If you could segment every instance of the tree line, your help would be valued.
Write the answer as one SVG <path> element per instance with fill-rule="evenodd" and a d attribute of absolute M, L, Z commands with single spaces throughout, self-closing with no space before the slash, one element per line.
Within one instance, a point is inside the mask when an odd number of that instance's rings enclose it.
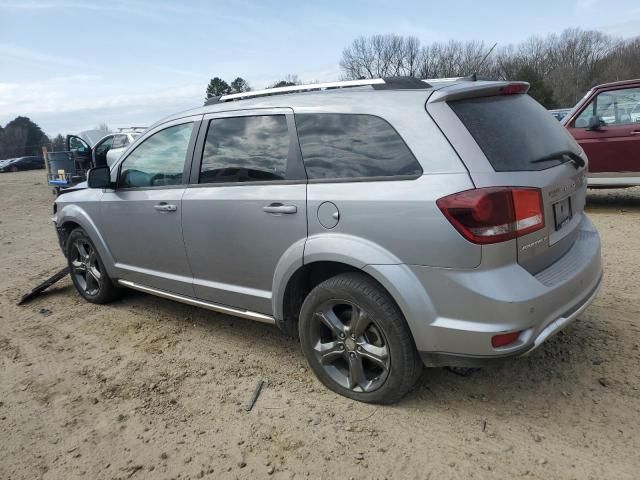
<path fill-rule="evenodd" d="M 4 159 L 21 157 L 26 156 L 42 156 L 42 147 L 46 147 L 49 152 L 66 151 L 66 135 L 58 134 L 54 137 L 50 137 L 45 134 L 40 127 L 29 118 L 25 116 L 18 116 L 3 127 L 0 124 L 0 160 Z M 102 123 L 94 128 L 110 134 L 111 130 L 106 123 Z"/>
<path fill-rule="evenodd" d="M 42 156 L 42 146 L 47 146 L 50 151 L 60 151 L 65 149 L 65 138 L 60 134 L 50 139 L 42 130 L 38 125 L 25 116 L 18 116 L 3 127 L 0 124 L 0 159 L 12 158 L 26 156 Z"/>
<path fill-rule="evenodd" d="M 469 76 L 474 73 L 481 77 L 499 80 L 524 80 L 531 84 L 530 94 L 548 108 L 571 107 L 594 85 L 620 80 L 640 77 L 640 37 L 625 40 L 597 31 L 572 28 L 561 33 L 544 36 L 533 36 L 519 44 L 497 47 L 482 41 L 451 41 L 422 44 L 417 37 L 391 34 L 357 38 L 343 50 L 340 63 L 345 79 L 363 79 L 393 76 L 411 76 L 425 79 L 430 78 Z"/>
<path fill-rule="evenodd" d="M 252 90 L 252 89 L 248 82 L 241 77 L 236 77 L 236 79 L 229 83 L 216 76 L 210 80 L 205 92 L 205 102 L 211 98 L 234 93 L 248 92 Z M 273 88 L 297 85 L 301 83 L 297 75 L 293 74 L 288 74 L 281 80 L 272 83 L 266 88 Z"/>

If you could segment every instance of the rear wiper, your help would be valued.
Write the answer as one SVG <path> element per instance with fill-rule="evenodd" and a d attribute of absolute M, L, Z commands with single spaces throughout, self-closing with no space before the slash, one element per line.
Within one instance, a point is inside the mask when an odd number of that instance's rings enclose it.
<path fill-rule="evenodd" d="M 585 162 L 583 158 L 579 155 L 572 151 L 568 150 L 563 151 L 555 152 L 535 160 L 533 160 L 529 163 L 540 163 L 548 161 L 558 160 L 571 161 L 576 165 L 576 168 L 585 166 Z"/>

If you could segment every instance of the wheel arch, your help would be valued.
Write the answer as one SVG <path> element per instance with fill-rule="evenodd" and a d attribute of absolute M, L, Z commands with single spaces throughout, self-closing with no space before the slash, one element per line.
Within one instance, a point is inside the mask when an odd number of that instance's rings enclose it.
<path fill-rule="evenodd" d="M 66 255 L 66 239 L 71 232 L 77 228 L 82 228 L 86 233 L 96 248 L 109 275 L 113 278 L 115 261 L 103 237 L 94 222 L 86 211 L 76 205 L 66 205 L 58 214 L 56 222 L 59 229 L 62 228 L 66 235 L 63 249 Z"/>
<path fill-rule="evenodd" d="M 273 311 L 277 324 L 284 332 L 292 335 L 296 334 L 298 317 L 302 303 L 307 294 L 317 285 L 330 277 L 347 272 L 359 272 L 371 278 L 383 288 L 397 304 L 413 331 L 409 318 L 412 314 L 412 310 L 408 308 L 409 300 L 402 298 L 402 288 L 395 288 L 393 284 L 394 280 L 386 277 L 386 269 L 368 268 L 372 265 L 378 265 L 394 267 L 394 273 L 401 265 L 399 259 L 390 252 L 380 246 L 362 238 L 341 234 L 325 234 L 310 237 L 305 243 L 298 245 L 296 253 L 289 252 L 282 258 L 296 259 L 297 262 L 290 261 L 285 268 L 281 261 L 276 271 L 273 288 Z M 410 270 L 404 265 L 402 278 L 403 285 L 411 281 L 406 275 Z"/>

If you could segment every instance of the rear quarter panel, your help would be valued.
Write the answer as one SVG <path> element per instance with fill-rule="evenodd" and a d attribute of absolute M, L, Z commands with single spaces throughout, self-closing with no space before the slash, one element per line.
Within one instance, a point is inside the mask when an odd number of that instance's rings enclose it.
<path fill-rule="evenodd" d="M 482 248 L 465 240 L 446 219 L 435 203 L 438 198 L 473 187 L 467 171 L 457 155 L 438 127 L 424 110 L 430 91 L 380 91 L 374 95 L 358 93 L 341 95 L 340 103 L 332 104 L 327 94 L 327 102 L 320 105 L 316 96 L 300 97 L 293 108 L 295 113 L 343 113 L 375 115 L 384 119 L 397 131 L 422 167 L 423 175 L 416 179 L 401 180 L 333 181 L 310 181 L 307 187 L 307 202 L 309 237 L 305 251 L 305 261 L 328 260 L 340 261 L 338 241 L 350 243 L 345 247 L 356 263 L 369 264 L 409 264 L 461 268 L 473 268 L 480 264 Z M 339 222 L 333 229 L 325 228 L 318 219 L 318 208 L 325 202 L 333 202 L 339 209 Z"/>

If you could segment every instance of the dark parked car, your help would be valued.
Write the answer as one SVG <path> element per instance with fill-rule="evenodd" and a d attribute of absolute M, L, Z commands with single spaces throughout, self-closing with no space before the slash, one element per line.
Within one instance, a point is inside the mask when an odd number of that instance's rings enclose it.
<path fill-rule="evenodd" d="M 593 88 L 585 96 L 562 121 L 564 125 L 582 148 L 589 159 L 588 185 L 594 187 L 623 187 L 640 185 L 640 79 L 636 79 L 600 85 Z"/>
<path fill-rule="evenodd" d="M 42 169 L 45 168 L 44 160 L 42 157 L 32 156 L 25 156 L 11 159 L 3 161 L 0 161 L 0 172 L 16 172 L 22 170 Z"/>

